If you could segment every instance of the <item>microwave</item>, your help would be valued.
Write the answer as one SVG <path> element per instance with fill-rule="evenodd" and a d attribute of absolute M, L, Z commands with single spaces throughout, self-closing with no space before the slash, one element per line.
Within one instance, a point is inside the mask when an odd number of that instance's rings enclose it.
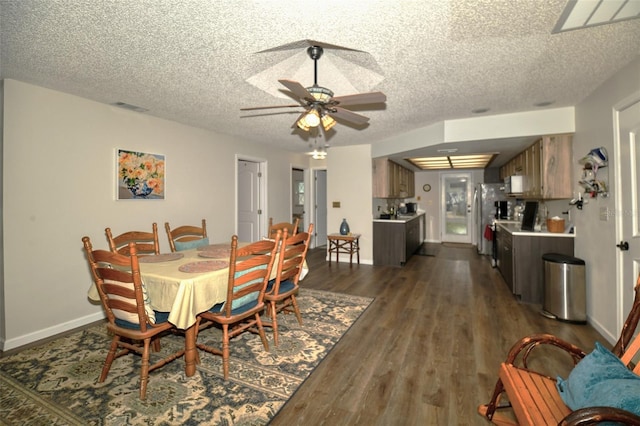
<path fill-rule="evenodd" d="M 519 194 L 523 193 L 524 183 L 524 176 L 520 175 L 513 175 L 505 178 L 505 192 L 508 194 Z"/>

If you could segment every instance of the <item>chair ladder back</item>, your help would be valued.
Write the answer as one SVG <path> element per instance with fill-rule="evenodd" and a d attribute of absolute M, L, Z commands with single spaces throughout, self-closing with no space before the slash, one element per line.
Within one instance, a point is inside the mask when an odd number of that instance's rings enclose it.
<path fill-rule="evenodd" d="M 107 305 L 112 310 L 118 310 L 138 315 L 140 323 L 145 323 L 144 298 L 142 291 L 141 286 L 136 284 L 133 274 L 123 271 L 106 268 L 99 268 L 99 272 L 101 276 L 100 285 L 107 297 Z"/>
<path fill-rule="evenodd" d="M 621 360 L 625 365 L 630 366 L 634 360 L 637 355 L 639 355 L 640 347 L 640 333 L 631 342 L 628 346 L 625 352 L 621 355 Z M 640 374 L 640 363 L 636 363 L 636 364 L 633 370 L 636 374 Z"/>
<path fill-rule="evenodd" d="M 623 326 L 618 340 L 612 350 L 613 353 L 620 357 L 625 353 L 628 345 L 635 335 L 639 320 L 640 320 L 640 275 L 639 273 L 634 289 L 634 299 L 632 307 Z"/>
<path fill-rule="evenodd" d="M 126 256 L 130 256 L 129 243 L 135 242 L 137 254 L 160 254 L 160 249 L 158 235 L 157 225 L 154 221 L 152 225 L 152 232 L 136 231 L 129 231 L 113 237 L 110 227 L 105 229 L 109 245 L 111 251 Z"/>
<path fill-rule="evenodd" d="M 132 256 L 128 256 L 104 250 L 93 250 L 89 238 L 85 236 L 83 240 L 89 261 L 92 274 L 109 322 L 114 323 L 119 316 L 113 310 L 120 311 L 137 316 L 141 331 L 146 331 L 147 317 L 144 304 L 144 298 L 137 254 L 137 244 L 131 241 L 126 249 Z"/>
<path fill-rule="evenodd" d="M 227 291 L 227 302 L 225 305 L 225 314 L 230 317 L 233 306 L 233 301 L 253 293 L 258 293 L 258 300 L 262 301 L 265 289 L 275 261 L 277 248 L 280 241 L 280 233 L 278 231 L 274 240 L 260 240 L 250 244 L 241 248 L 237 248 L 237 235 L 232 236 L 229 270 L 229 283 Z"/>
<path fill-rule="evenodd" d="M 300 273 L 307 249 L 307 247 L 304 243 L 307 237 L 307 233 L 303 232 L 294 236 L 294 238 L 299 236 L 302 238 L 295 238 L 302 243 L 297 242 L 290 245 L 283 246 L 284 253 L 282 262 L 279 268 L 279 276 L 282 281 L 293 278 L 296 278 Z"/>
<path fill-rule="evenodd" d="M 285 230 L 284 236 L 281 245 L 276 277 L 275 282 L 269 294 L 272 295 L 278 295 L 280 290 L 280 284 L 285 281 L 292 280 L 297 286 L 307 252 L 314 224 L 310 224 L 308 232 L 304 232 L 298 233 L 288 238 Z"/>
<path fill-rule="evenodd" d="M 176 253 L 175 243 L 176 241 L 181 242 L 187 242 L 202 239 L 207 237 L 206 224 L 206 220 L 202 218 L 201 227 L 189 225 L 184 225 L 171 230 L 169 223 L 165 221 L 165 228 L 169 242 L 171 251 Z"/>
<path fill-rule="evenodd" d="M 278 230 L 283 231 L 287 231 L 289 235 L 293 235 L 297 234 L 299 223 L 299 218 L 296 218 L 293 223 L 286 222 L 282 222 L 275 224 L 273 222 L 273 218 L 270 218 L 269 221 L 268 234 L 267 234 L 269 238 L 273 238 L 273 237 Z"/>

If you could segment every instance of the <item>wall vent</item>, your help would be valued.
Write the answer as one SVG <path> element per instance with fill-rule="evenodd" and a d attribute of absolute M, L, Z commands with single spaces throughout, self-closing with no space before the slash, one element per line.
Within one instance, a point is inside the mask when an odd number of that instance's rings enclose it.
<path fill-rule="evenodd" d="M 121 108 L 133 111 L 140 112 L 145 112 L 149 111 L 148 109 L 133 105 L 125 103 L 126 102 L 115 102 L 110 105 L 112 105 Z"/>

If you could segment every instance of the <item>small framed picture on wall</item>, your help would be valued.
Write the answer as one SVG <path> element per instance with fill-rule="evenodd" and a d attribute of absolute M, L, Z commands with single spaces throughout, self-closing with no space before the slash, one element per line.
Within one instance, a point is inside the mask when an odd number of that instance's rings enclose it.
<path fill-rule="evenodd" d="M 161 200 L 165 198 L 165 156 L 157 154 L 117 149 L 116 162 L 116 181 L 117 179 L 116 196 L 116 200 L 149 199 Z"/>

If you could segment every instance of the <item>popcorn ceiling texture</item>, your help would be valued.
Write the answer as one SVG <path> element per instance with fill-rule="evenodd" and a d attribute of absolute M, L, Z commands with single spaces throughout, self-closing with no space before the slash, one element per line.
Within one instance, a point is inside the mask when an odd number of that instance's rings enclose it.
<path fill-rule="evenodd" d="M 489 107 L 492 114 L 534 110 L 534 103 L 553 100 L 552 108 L 575 105 L 613 74 L 640 54 L 640 20 L 634 20 L 552 35 L 553 28 L 566 4 L 566 0 L 457 0 L 279 1 L 181 0 L 92 1 L 1 0 L 0 5 L 0 76 L 62 91 L 109 104 L 120 101 L 148 109 L 149 114 L 249 140 L 266 141 L 291 150 L 307 150 L 290 128 L 298 113 L 262 114 L 249 118 L 239 108 L 293 103 L 280 95 L 278 78 L 293 79 L 307 86 L 313 85 L 313 62 L 305 53 L 307 39 L 354 49 L 359 52 L 326 49 L 318 64 L 318 84 L 333 90 L 336 96 L 365 91 L 383 91 L 388 97 L 386 110 L 361 111 L 371 119 L 369 127 L 359 130 L 340 123 L 330 141 L 333 146 L 374 142 L 445 120 L 470 117 L 472 109 Z M 286 50 L 277 47 L 298 42 L 298 49 Z"/>

